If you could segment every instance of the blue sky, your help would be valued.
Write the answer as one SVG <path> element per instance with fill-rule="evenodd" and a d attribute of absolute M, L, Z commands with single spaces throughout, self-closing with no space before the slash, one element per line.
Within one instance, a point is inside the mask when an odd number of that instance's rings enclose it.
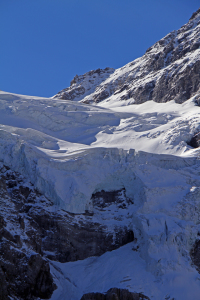
<path fill-rule="evenodd" d="M 82 74 L 93 69 L 109 67 L 118 68 L 143 55 L 147 48 L 171 31 L 179 28 L 188 21 L 194 11 L 198 9 L 200 5 L 199 0 L 118 0 L 16 0 L 0 0 L 0 9 L 1 13 L 0 24 L 0 89 L 5 91 L 22 94 L 50 97 L 62 89 L 68 87 L 70 82 L 76 74 Z"/>

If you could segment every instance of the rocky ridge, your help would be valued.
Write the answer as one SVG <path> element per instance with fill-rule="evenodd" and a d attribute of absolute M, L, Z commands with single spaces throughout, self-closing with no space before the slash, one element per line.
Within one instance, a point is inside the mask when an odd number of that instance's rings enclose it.
<path fill-rule="evenodd" d="M 121 68 L 107 72 L 105 80 L 100 83 L 93 82 L 97 84 L 85 94 L 85 81 L 89 74 L 96 74 L 96 71 L 91 71 L 81 76 L 76 76 L 72 82 L 70 87 L 58 93 L 54 98 L 60 98 L 70 100 L 75 100 L 90 104 L 100 103 L 104 100 L 113 102 L 126 100 L 128 104 L 138 104 L 149 100 L 153 100 L 157 102 L 166 102 L 174 99 L 178 103 L 182 103 L 195 94 L 198 100 L 200 96 L 200 75 L 199 71 L 200 65 L 200 11 L 198 10 L 191 18 L 188 23 L 184 25 L 178 30 L 173 31 L 149 48 L 143 56 L 137 59 Z"/>

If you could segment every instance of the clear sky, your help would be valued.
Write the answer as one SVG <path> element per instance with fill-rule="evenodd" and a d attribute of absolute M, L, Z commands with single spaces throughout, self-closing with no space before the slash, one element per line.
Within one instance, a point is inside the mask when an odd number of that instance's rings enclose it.
<path fill-rule="evenodd" d="M 93 69 L 109 67 L 118 68 L 144 54 L 147 48 L 174 29 L 178 29 L 189 20 L 193 12 L 199 8 L 200 4 L 199 0 L 71 0 L 0 0 L 0 89 L 5 91 L 22 94 L 50 97 L 62 89 L 68 87 L 70 82 L 76 74 L 80 75 Z"/>

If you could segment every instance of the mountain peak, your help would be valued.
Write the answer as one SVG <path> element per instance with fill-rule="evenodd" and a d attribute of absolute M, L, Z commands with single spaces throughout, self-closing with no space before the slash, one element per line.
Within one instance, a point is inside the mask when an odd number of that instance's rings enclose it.
<path fill-rule="evenodd" d="M 150 47 L 143 56 L 129 63 L 125 66 L 116 70 L 108 68 L 103 70 L 99 69 L 85 73 L 84 75 L 74 77 L 69 88 L 63 90 L 53 97 L 70 100 L 76 100 L 88 104 L 93 103 L 93 104 L 105 101 L 117 102 L 129 100 L 125 103 L 137 104 L 152 100 L 156 102 L 165 102 L 173 100 L 178 103 L 182 103 L 200 91 L 200 76 L 199 72 L 200 64 L 200 8 L 192 16 L 190 20 L 178 30 L 174 30 Z"/>
<path fill-rule="evenodd" d="M 191 20 L 195 19 L 198 14 L 200 14 L 200 8 L 195 12 L 194 12 L 189 20 Z"/>

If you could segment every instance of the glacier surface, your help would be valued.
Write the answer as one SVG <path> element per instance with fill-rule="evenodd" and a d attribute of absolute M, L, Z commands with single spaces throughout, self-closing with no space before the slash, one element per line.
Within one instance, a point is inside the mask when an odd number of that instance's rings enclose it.
<path fill-rule="evenodd" d="M 36 189 L 50 199 L 56 206 L 72 213 L 95 212 L 91 199 L 93 193 L 103 190 L 110 191 L 125 188 L 127 197 L 133 199 L 134 204 L 129 207 L 129 217 L 124 219 L 128 226 L 132 228 L 135 236 L 135 241 L 114 251 L 106 253 L 100 257 L 94 257 L 81 261 L 65 263 L 51 262 L 51 267 L 58 289 L 53 293 L 52 300 L 64 300 L 67 292 L 68 299 L 77 300 L 86 292 L 105 292 L 110 288 L 116 286 L 143 293 L 156 300 L 173 299 L 197 300 L 200 290 L 200 275 L 191 263 L 190 252 L 195 241 L 198 237 L 200 216 L 200 170 L 199 149 L 192 149 L 187 143 L 200 126 L 200 107 L 195 105 L 195 96 L 182 104 L 177 104 L 173 101 L 166 103 L 156 103 L 152 101 L 136 105 L 127 105 L 126 101 L 106 102 L 94 106 L 65 100 L 42 98 L 12 94 L 0 91 L 0 161 L 15 171 L 20 173 L 32 182 Z M 111 225 L 116 215 L 116 207 L 110 206 L 104 213 L 104 222 Z"/>

